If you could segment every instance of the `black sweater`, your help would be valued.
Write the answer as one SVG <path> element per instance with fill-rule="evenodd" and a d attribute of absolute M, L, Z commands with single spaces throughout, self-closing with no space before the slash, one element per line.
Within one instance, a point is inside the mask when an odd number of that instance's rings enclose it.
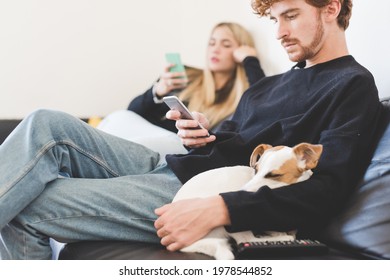
<path fill-rule="evenodd" d="M 132 100 L 128 106 L 128 110 L 133 111 L 147 120 L 153 124 L 174 132 L 177 132 L 174 121 L 166 119 L 165 116 L 166 112 L 170 109 L 163 103 L 155 103 L 153 99 L 152 86 L 144 93 L 136 97 Z M 248 81 L 250 85 L 252 85 L 265 76 L 264 72 L 260 66 L 259 60 L 255 57 L 251 57 L 244 58 L 243 64 Z"/>
<path fill-rule="evenodd" d="M 232 225 L 227 229 L 231 231 L 253 230 L 257 231 L 274 230 L 308 229 L 312 231 L 334 214 L 344 202 L 361 177 L 367 165 L 372 150 L 370 147 L 381 112 L 381 108 L 375 83 L 371 74 L 354 60 L 353 56 L 346 56 L 304 69 L 293 69 L 281 75 L 264 78 L 246 91 L 231 121 L 225 121 L 216 136 L 217 140 L 203 148 L 191 150 L 188 155 L 168 155 L 166 159 L 170 167 L 183 183 L 198 173 L 214 168 L 237 165 L 248 165 L 251 152 L 260 143 L 292 146 L 301 142 L 318 143 L 323 144 L 323 153 L 314 174 L 309 180 L 286 187 L 272 190 L 267 187 L 260 188 L 256 193 L 241 191 L 221 194 L 228 208 Z"/>

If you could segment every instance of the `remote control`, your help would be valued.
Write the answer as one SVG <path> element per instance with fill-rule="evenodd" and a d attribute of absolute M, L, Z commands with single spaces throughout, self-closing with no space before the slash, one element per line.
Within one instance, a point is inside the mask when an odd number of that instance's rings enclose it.
<path fill-rule="evenodd" d="M 236 259 L 249 259 L 272 258 L 281 258 L 295 256 L 321 255 L 328 253 L 328 247 L 324 244 L 316 240 L 302 239 L 303 240 L 285 241 L 275 241 L 253 242 L 246 242 L 238 244 L 235 251 L 236 253 Z"/>

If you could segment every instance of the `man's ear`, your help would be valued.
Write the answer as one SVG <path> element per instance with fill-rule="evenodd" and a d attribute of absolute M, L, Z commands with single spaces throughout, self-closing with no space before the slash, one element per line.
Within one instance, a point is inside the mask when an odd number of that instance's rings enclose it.
<path fill-rule="evenodd" d="M 257 162 L 259 157 L 261 157 L 265 151 L 266 150 L 272 148 L 272 146 L 267 144 L 261 144 L 257 146 L 252 153 L 250 159 L 250 167 L 254 167 L 256 163 Z"/>
<path fill-rule="evenodd" d="M 318 161 L 321 155 L 323 150 L 323 146 L 321 145 L 315 145 L 306 143 L 302 143 L 293 147 L 293 150 L 299 160 L 304 160 L 306 165 L 306 169 L 312 169 L 316 167 L 318 163 Z"/>
<path fill-rule="evenodd" d="M 323 13 L 325 14 L 325 20 L 329 22 L 337 20 L 336 21 L 336 23 L 341 10 L 341 5 L 340 0 L 332 0 L 328 5 L 324 7 Z"/>

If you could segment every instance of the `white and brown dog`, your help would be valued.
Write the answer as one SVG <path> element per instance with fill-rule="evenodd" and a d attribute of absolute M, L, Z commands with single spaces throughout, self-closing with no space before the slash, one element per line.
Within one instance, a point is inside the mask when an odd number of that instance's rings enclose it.
<path fill-rule="evenodd" d="M 254 192 L 263 186 L 267 186 L 272 189 L 303 181 L 309 179 L 312 174 L 311 169 L 315 168 L 322 152 L 322 145 L 314 145 L 306 143 L 302 143 L 293 147 L 281 146 L 272 147 L 272 146 L 265 144 L 258 145 L 253 152 L 250 159 L 250 166 L 242 166 L 224 167 L 211 170 L 201 173 L 195 176 L 183 185 L 172 201 L 176 201 L 191 198 L 212 196 L 224 192 L 243 190 Z M 229 242 L 229 238 L 233 238 L 237 243 L 264 240 L 290 241 L 295 239 L 295 232 L 268 232 L 263 236 L 254 236 L 251 231 L 232 233 L 228 233 L 223 227 L 218 227 L 212 231 L 206 236 L 180 251 L 187 252 L 194 252 L 203 253 L 212 256 L 217 259 L 235 259 Z"/>

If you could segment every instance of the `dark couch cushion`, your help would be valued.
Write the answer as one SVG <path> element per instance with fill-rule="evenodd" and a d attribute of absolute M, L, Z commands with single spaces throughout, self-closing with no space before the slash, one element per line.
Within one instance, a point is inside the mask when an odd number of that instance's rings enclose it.
<path fill-rule="evenodd" d="M 19 124 L 21 120 L 0 120 L 0 146 L 8 136 L 17 125 Z"/>
<path fill-rule="evenodd" d="M 64 260 L 141 260 L 155 260 L 159 259 L 164 260 L 208 260 L 213 259 L 206 255 L 194 253 L 170 252 L 165 249 L 162 245 L 149 243 L 137 242 L 115 241 L 87 241 L 83 242 L 80 242 L 68 244 L 60 251 L 59 259 Z"/>
<path fill-rule="evenodd" d="M 388 100 L 382 101 L 384 111 L 381 119 L 382 125 L 378 134 L 377 140 L 373 139 L 377 144 L 371 162 L 361 183 L 356 192 L 353 194 L 345 208 L 338 217 L 336 217 L 325 231 L 322 238 L 324 242 L 374 258 L 390 259 L 390 157 L 390 108 Z"/>
<path fill-rule="evenodd" d="M 390 118 L 390 105 L 389 100 L 384 100 L 386 101 L 382 101 L 384 108 L 382 116 L 382 125 L 383 125 L 380 129 L 378 143 L 375 149 L 371 162 L 366 171 L 362 184 L 366 183 L 372 180 L 380 177 L 385 174 L 390 172 L 390 124 L 389 126 Z"/>
<path fill-rule="evenodd" d="M 212 260 L 213 258 L 203 254 L 193 253 L 171 252 L 167 251 L 164 247 L 158 244 L 154 244 L 138 242 L 114 241 L 86 241 L 84 242 L 80 242 L 68 244 L 61 250 L 59 257 L 60 260 Z M 366 257 L 350 252 L 341 251 L 335 248 L 329 248 L 329 252 L 326 254 L 314 255 L 302 255 L 290 256 L 281 255 L 280 257 L 274 256 L 271 258 L 262 256 L 255 259 L 281 259 L 304 260 L 335 260 L 358 259 L 367 259 Z"/>
<path fill-rule="evenodd" d="M 333 221 L 326 230 L 322 239 L 327 243 L 338 247 L 338 248 L 360 253 L 360 254 L 380 259 L 390 259 L 390 174 L 374 180 L 362 186 L 351 198 L 346 206 L 344 211 L 337 217 Z"/>

